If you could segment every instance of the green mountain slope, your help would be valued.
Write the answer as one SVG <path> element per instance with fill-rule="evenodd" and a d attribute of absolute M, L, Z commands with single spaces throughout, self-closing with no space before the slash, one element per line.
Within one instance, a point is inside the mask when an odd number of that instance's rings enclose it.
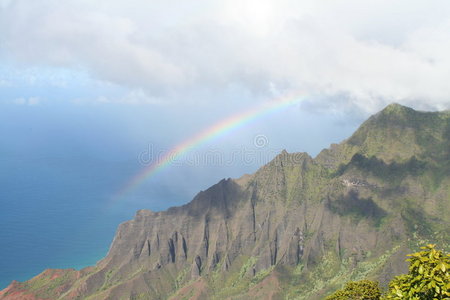
<path fill-rule="evenodd" d="M 304 153 L 288 153 L 284 151 L 254 174 L 237 179 L 227 179 L 198 194 L 189 204 L 162 212 L 138 211 L 134 219 L 120 225 L 107 256 L 95 266 L 81 270 L 49 270 L 24 283 L 14 282 L 0 293 L 0 299 L 320 299 L 349 280 L 378 279 L 384 284 L 395 275 L 406 271 L 405 254 L 416 250 L 418 246 L 432 241 L 449 250 L 450 243 L 450 112 L 419 112 L 394 103 L 367 120 L 349 139 L 321 152 L 315 159 Z"/>

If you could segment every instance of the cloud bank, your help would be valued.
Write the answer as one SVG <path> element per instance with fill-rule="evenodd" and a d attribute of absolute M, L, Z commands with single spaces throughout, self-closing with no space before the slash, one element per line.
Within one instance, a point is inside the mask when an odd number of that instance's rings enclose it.
<path fill-rule="evenodd" d="M 179 98 L 190 91 L 207 90 L 213 93 L 219 92 L 230 86 L 239 86 L 258 94 L 294 92 L 307 97 L 313 105 L 354 106 L 371 113 L 392 101 L 416 107 L 441 109 L 450 108 L 450 2 L 442 0 L 420 1 L 390 0 L 368 1 L 345 0 L 341 1 L 241 0 L 214 1 L 208 0 L 132 0 L 128 1 L 108 0 L 36 0 L 0 0 L 0 58 L 25 65 L 87 69 L 94 78 L 130 88 L 143 99 Z M 137 100 L 130 96 L 130 103 Z"/>

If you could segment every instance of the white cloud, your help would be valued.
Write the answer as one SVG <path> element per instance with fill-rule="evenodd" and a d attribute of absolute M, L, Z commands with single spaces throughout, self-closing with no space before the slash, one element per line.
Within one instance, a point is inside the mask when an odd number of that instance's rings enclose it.
<path fill-rule="evenodd" d="M 328 101 L 340 100 L 341 105 L 357 106 L 366 111 L 374 111 L 387 103 L 395 101 L 420 108 L 450 108 L 450 86 L 448 82 L 450 70 L 450 2 L 443 0 L 420 1 L 384 0 L 365 2 L 354 0 L 331 1 L 327 0 L 294 1 L 290 0 L 238 0 L 216 1 L 196 0 L 134 1 L 103 0 L 89 1 L 71 0 L 1 1 L 0 11 L 0 55 L 28 64 L 86 68 L 94 77 L 131 88 L 130 96 L 122 101 L 139 103 L 163 99 L 168 94 L 181 96 L 189 90 L 206 89 L 217 92 L 236 84 L 260 93 L 288 90 Z"/>
<path fill-rule="evenodd" d="M 143 89 L 133 89 L 123 94 L 121 93 L 114 95 L 109 95 L 91 96 L 83 98 L 76 98 L 72 100 L 73 103 L 80 104 L 106 104 L 110 103 L 123 104 L 132 104 L 136 105 L 143 104 L 156 104 L 160 105 L 166 103 L 161 98 L 149 96 Z"/>
<path fill-rule="evenodd" d="M 119 103 L 140 104 L 159 104 L 163 101 L 159 98 L 149 96 L 144 90 L 140 89 L 133 89 L 124 95 L 116 97 L 112 97 L 102 96 L 96 98 L 95 102 L 102 103 Z M 89 99 L 88 102 L 92 102 Z"/>

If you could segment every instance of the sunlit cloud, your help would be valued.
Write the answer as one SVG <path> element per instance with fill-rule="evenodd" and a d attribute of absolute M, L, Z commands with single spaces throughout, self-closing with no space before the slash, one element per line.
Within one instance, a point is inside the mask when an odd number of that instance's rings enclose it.
<path fill-rule="evenodd" d="M 113 83 L 130 89 L 130 97 L 120 99 L 132 103 L 164 102 L 168 95 L 178 95 L 179 101 L 186 101 L 185 95 L 201 89 L 210 91 L 210 96 L 219 93 L 231 85 L 239 85 L 254 93 L 266 93 L 268 98 L 273 96 L 273 91 L 298 91 L 309 96 L 313 105 L 330 105 L 338 98 L 342 107 L 353 106 L 370 113 L 393 101 L 420 108 L 450 108 L 450 87 L 447 82 L 450 74 L 450 5 L 448 1 L 413 2 L 400 0 L 363 3 L 354 0 L 336 1 L 310 1 L 272 0 L 220 1 L 190 0 L 152 1 L 136 0 L 131 3 L 116 0 L 78 1 L 73 0 L 63 1 L 46 0 L 34 1 L 1 1 L 0 16 L 0 54 L 3 58 L 29 65 L 84 69 L 96 80 Z M 103 101 L 114 102 L 109 96 Z"/>
<path fill-rule="evenodd" d="M 134 89 L 122 96 L 117 97 L 111 97 L 113 96 L 108 97 L 103 95 L 95 98 L 94 102 L 101 103 L 125 103 L 138 105 L 139 104 L 161 104 L 162 100 L 158 98 L 149 96 L 146 92 L 141 89 Z M 83 100 L 79 100 L 79 103 L 83 102 Z M 87 100 L 87 102 L 92 102 L 91 100 Z"/>

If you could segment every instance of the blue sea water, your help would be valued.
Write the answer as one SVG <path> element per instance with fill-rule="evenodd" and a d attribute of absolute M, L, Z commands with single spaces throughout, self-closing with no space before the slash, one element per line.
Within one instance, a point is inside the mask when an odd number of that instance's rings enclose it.
<path fill-rule="evenodd" d="M 139 167 L 132 163 L 116 162 L 106 162 L 101 160 L 47 158 L 39 160 L 34 157 L 26 158 L 16 158 L 1 156 L 0 161 L 0 202 L 1 206 L 0 217 L 0 289 L 4 288 L 13 280 L 24 281 L 38 274 L 47 268 L 80 268 L 94 264 L 106 255 L 116 229 L 119 223 L 131 219 L 137 209 L 143 208 L 162 209 L 178 200 L 181 196 L 175 193 L 170 194 L 168 189 L 153 188 L 154 193 L 148 193 L 148 204 L 143 201 L 119 206 L 111 206 L 111 200 L 120 186 L 134 174 Z M 161 204 L 151 202 L 149 198 L 166 200 Z"/>
<path fill-rule="evenodd" d="M 168 185 L 168 180 L 155 181 L 139 190 L 126 196 L 130 199 L 115 199 L 116 194 L 125 183 L 143 167 L 135 161 L 120 161 L 96 159 L 73 156 L 73 152 L 64 154 L 62 158 L 54 155 L 39 157 L 32 153 L 28 156 L 0 153 L 0 289 L 4 288 L 13 280 L 24 281 L 38 274 L 47 268 L 80 268 L 92 265 L 105 256 L 119 224 L 132 218 L 138 209 L 146 208 L 154 210 L 161 210 L 170 206 L 185 204 L 195 194 L 198 184 L 190 180 L 185 187 L 178 183 L 183 181 L 172 173 L 167 175 L 172 181 L 172 185 Z M 217 180 L 211 175 L 212 180 L 205 183 L 206 188 Z M 184 173 L 179 170 L 173 170 L 175 174 Z"/>
<path fill-rule="evenodd" d="M 120 177 L 113 171 L 114 167 L 99 163 L 71 160 L 23 158 L 3 157 L 0 161 L 0 199 L 1 203 L 0 222 L 0 288 L 4 288 L 13 279 L 21 281 L 29 278 L 48 268 L 82 267 L 93 264 L 106 254 L 117 224 L 133 216 L 131 210 L 120 214 L 104 211 L 103 206 L 114 190 L 110 188 L 119 183 Z"/>
<path fill-rule="evenodd" d="M 106 255 L 118 225 L 122 222 L 131 219 L 137 209 L 146 208 L 157 210 L 188 201 L 190 197 L 184 197 L 184 192 L 166 188 L 155 181 L 141 192 L 130 196 L 134 201 L 123 199 L 117 204 L 111 205 L 113 198 L 122 185 L 143 167 L 135 158 L 142 147 L 135 147 L 131 152 L 125 129 L 114 125 L 125 123 L 114 110 L 106 112 L 70 107 L 25 108 L 0 105 L 0 290 L 14 280 L 24 281 L 38 274 L 47 268 L 80 268 L 94 264 Z M 142 136 L 143 143 L 148 140 Z"/>

